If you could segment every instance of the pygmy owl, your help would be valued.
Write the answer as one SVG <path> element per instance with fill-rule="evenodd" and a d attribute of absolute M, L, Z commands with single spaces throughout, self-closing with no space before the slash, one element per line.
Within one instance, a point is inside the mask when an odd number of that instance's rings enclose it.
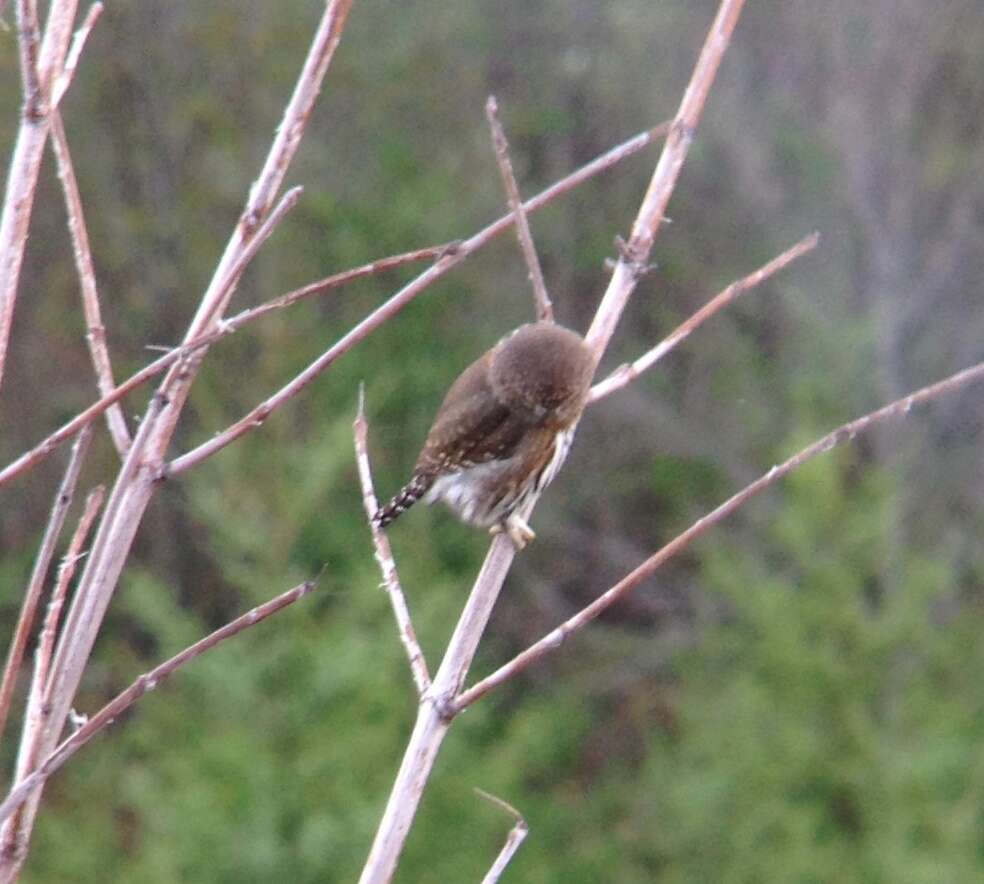
<path fill-rule="evenodd" d="M 490 528 L 491 533 L 505 531 L 519 550 L 535 536 L 523 517 L 525 506 L 549 484 L 565 459 L 587 397 L 594 368 L 593 357 L 580 335 L 547 321 L 520 326 L 462 372 L 447 393 L 430 430 L 409 482 L 392 500 L 376 512 L 373 522 L 385 527 L 421 498 L 430 504 L 441 499 L 463 522 Z"/>

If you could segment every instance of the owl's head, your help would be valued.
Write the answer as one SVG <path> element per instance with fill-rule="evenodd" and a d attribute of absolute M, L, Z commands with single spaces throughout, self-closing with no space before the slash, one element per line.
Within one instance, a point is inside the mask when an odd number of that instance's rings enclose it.
<path fill-rule="evenodd" d="M 562 429 L 577 419 L 585 404 L 594 370 L 594 359 L 584 340 L 576 332 L 549 322 L 538 322 L 521 326 L 498 343 L 491 355 L 490 380 L 496 398 L 512 408 L 528 413 L 532 422 L 555 424 Z"/>

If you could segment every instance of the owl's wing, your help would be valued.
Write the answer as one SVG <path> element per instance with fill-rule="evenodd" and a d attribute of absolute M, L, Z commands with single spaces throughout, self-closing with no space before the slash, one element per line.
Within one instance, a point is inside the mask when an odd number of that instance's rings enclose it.
<path fill-rule="evenodd" d="M 496 399 L 488 382 L 488 360 L 487 355 L 468 367 L 450 389 L 435 419 L 417 463 L 415 473 L 439 475 L 463 467 L 511 457 L 516 450 L 527 430 L 526 422 L 513 410 Z"/>

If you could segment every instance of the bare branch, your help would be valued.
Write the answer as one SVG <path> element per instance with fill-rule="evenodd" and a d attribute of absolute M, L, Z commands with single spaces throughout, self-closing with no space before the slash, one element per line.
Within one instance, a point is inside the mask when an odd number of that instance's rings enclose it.
<path fill-rule="evenodd" d="M 19 783 L 37 764 L 39 742 L 48 717 L 48 706 L 43 703 L 56 630 L 62 607 L 84 543 L 102 503 L 105 488 L 98 485 L 87 497 L 84 511 L 59 568 L 58 579 L 50 600 L 35 654 L 35 661 L 13 781 Z M 15 852 L 17 845 L 27 839 L 20 813 L 16 815 L 5 831 L 3 848 L 5 852 Z"/>
<path fill-rule="evenodd" d="M 96 22 L 103 11 L 103 3 L 95 2 L 90 8 L 82 24 L 75 33 L 64 64 L 52 88 L 51 109 L 57 108 L 74 78 L 80 56 L 86 42 Z"/>
<path fill-rule="evenodd" d="M 529 278 L 533 288 L 535 310 L 538 320 L 553 321 L 553 310 L 520 196 L 510 159 L 508 142 L 498 116 L 498 105 L 494 96 L 489 96 L 486 105 L 486 115 L 491 131 L 494 149 L 507 197 L 507 202 L 515 218 L 515 230 L 527 265 Z"/>
<path fill-rule="evenodd" d="M 140 698 L 166 680 L 180 667 L 226 640 L 238 634 L 305 596 L 315 588 L 316 583 L 308 581 L 251 610 L 192 645 L 137 679 L 124 691 L 103 707 L 74 733 L 66 739 L 32 772 L 14 788 L 0 805 L 0 821 L 6 820 L 26 799 L 30 793 L 60 768 L 97 733 L 110 724 Z"/>
<path fill-rule="evenodd" d="M 171 366 L 149 406 L 107 502 L 106 508 L 70 608 L 52 664 L 47 698 L 52 710 L 41 740 L 39 758 L 55 749 L 104 617 L 143 516 L 156 489 L 163 459 L 205 354 L 204 346 Z M 323 78 L 339 40 L 352 0 L 328 0 L 295 88 L 261 174 L 252 187 L 243 212 L 187 330 L 184 344 L 217 329 L 245 265 L 244 259 L 262 233 L 262 225 L 271 218 L 271 207 L 306 125 Z M 0 857 L 0 881 L 6 867 L 16 873 L 28 848 L 26 837 L 12 858 Z M 29 835 L 41 796 L 40 785 L 28 794 L 25 810 Z"/>
<path fill-rule="evenodd" d="M 583 627 L 627 595 L 668 560 L 682 551 L 712 527 L 730 515 L 752 498 L 810 460 L 848 441 L 879 423 L 905 417 L 913 407 L 954 391 L 984 377 L 984 361 L 910 394 L 866 415 L 845 424 L 821 438 L 770 470 L 693 524 L 589 605 L 487 677 L 459 695 L 451 705 L 451 713 L 456 714 L 493 689 L 525 669 L 549 652 L 557 648 L 572 634 Z"/>
<path fill-rule="evenodd" d="M 80 472 L 92 435 L 91 429 L 86 429 L 79 436 L 72 448 L 65 474 L 55 496 L 50 515 L 27 587 L 0 684 L 0 737 L 5 729 L 14 689 L 26 646 L 34 623 L 37 608 L 48 571 L 67 513 L 72 501 Z"/>
<path fill-rule="evenodd" d="M 425 658 L 417 640 L 388 540 L 383 531 L 373 522 L 373 516 L 379 507 L 374 490 L 367 449 L 367 438 L 368 428 L 364 410 L 364 388 L 360 388 L 358 412 L 354 425 L 354 432 L 356 457 L 365 508 L 374 545 L 375 555 L 383 576 L 382 586 L 388 594 L 397 623 L 401 641 L 406 651 L 418 693 L 422 697 L 430 687 L 431 682 Z"/>
<path fill-rule="evenodd" d="M 87 325 L 87 339 L 96 376 L 98 391 L 102 397 L 114 390 L 115 384 L 102 321 L 93 261 L 80 194 L 63 122 L 59 110 L 52 113 L 51 130 L 52 144 L 56 158 L 66 206 L 68 223 Z M 125 456 L 130 444 L 130 438 L 121 406 L 116 404 L 107 408 L 106 415 L 109 431 L 120 457 Z"/>
<path fill-rule="evenodd" d="M 38 72 L 38 63 L 40 43 L 40 31 L 36 0 L 17 0 L 16 5 L 18 47 L 24 99 L 23 114 L 30 119 L 37 119 L 42 116 L 43 99 Z"/>
<path fill-rule="evenodd" d="M 43 40 L 38 51 L 36 8 L 34 0 L 18 0 L 17 7 L 20 40 L 29 42 L 22 43 L 21 62 L 25 85 L 25 103 L 8 173 L 0 224 L 0 385 L 4 374 L 19 280 L 44 146 L 48 133 L 50 118 L 47 112 L 45 94 L 49 93 L 52 72 L 59 69 L 67 47 L 71 26 L 77 6 L 75 0 L 52 0 Z"/>
<path fill-rule="evenodd" d="M 342 355 L 371 334 L 375 329 L 394 316 L 433 283 L 475 251 L 508 228 L 516 220 L 512 214 L 502 217 L 446 253 L 430 267 L 365 318 L 289 383 L 228 428 L 191 451 L 171 461 L 164 470 L 165 477 L 174 476 L 200 463 L 246 433 L 262 425 L 269 415 L 296 395 Z M 524 208 L 526 212 L 534 211 L 580 183 L 643 148 L 666 131 L 665 125 L 660 125 L 612 149 L 526 202 Z M 0 483 L 5 477 L 0 472 Z"/>
<path fill-rule="evenodd" d="M 645 272 L 651 248 L 696 130 L 707 96 L 743 6 L 745 0 L 723 0 L 709 31 L 638 214 L 633 225 L 631 237 L 623 249 L 586 339 L 598 362 L 609 342 L 626 304 L 641 274 Z"/>
<path fill-rule="evenodd" d="M 422 791 L 454 713 L 453 698 L 446 694 L 462 684 L 515 552 L 513 544 L 501 534 L 494 539 L 433 682 L 431 694 L 418 708 L 418 716 L 359 884 L 375 884 L 390 881 L 419 803 Z M 648 255 L 656 225 L 677 178 L 705 98 L 740 11 L 743 0 L 722 0 L 679 110 L 633 229 L 633 237 L 618 264 L 586 339 L 599 361 Z"/>
<path fill-rule="evenodd" d="M 206 333 L 175 348 L 136 373 L 106 396 L 91 405 L 0 471 L 0 486 L 30 469 L 54 451 L 58 446 L 100 415 L 109 407 L 195 349 L 211 344 L 230 331 L 237 329 L 247 322 L 278 308 L 276 304 L 282 300 L 284 306 L 363 276 L 416 260 L 452 254 L 461 244 L 456 242 L 378 260 L 359 268 L 340 273 L 282 296 L 268 303 L 241 313 L 225 321 L 220 329 Z M 669 123 L 663 123 L 624 142 L 557 182 L 524 204 L 527 212 L 538 209 L 584 181 L 642 150 L 669 130 Z M 489 240 L 506 229 L 513 221 L 512 216 L 504 216 L 485 230 L 492 230 Z"/>
<path fill-rule="evenodd" d="M 660 343 L 630 364 L 623 364 L 605 379 L 592 386 L 588 401 L 589 405 L 627 385 L 665 356 L 707 320 L 747 291 L 786 267 L 795 260 L 815 248 L 819 241 L 819 234 L 814 232 L 751 274 L 731 284 L 680 325 Z"/>
<path fill-rule="evenodd" d="M 475 792 L 510 815 L 516 822 L 507 837 L 506 842 L 489 871 L 483 879 L 482 884 L 496 884 L 510 861 L 528 834 L 529 828 L 524 818 L 514 807 L 496 796 L 476 787 Z"/>
<path fill-rule="evenodd" d="M 49 602 L 38 644 L 37 652 L 39 676 L 38 680 L 42 686 L 47 684 L 47 676 L 62 609 L 68 594 L 68 589 L 78 564 L 83 556 L 82 549 L 105 497 L 105 486 L 99 485 L 92 489 L 87 496 L 83 513 L 60 565 L 56 583 Z"/>
<path fill-rule="evenodd" d="M 271 312 L 290 306 L 302 300 L 325 293 L 353 281 L 415 262 L 439 257 L 457 247 L 457 243 L 445 243 L 375 260 L 359 267 L 340 272 L 284 294 L 253 308 L 245 310 L 224 321 L 225 331 L 235 331 L 244 325 Z"/>
<path fill-rule="evenodd" d="M 198 348 L 209 345 L 253 320 L 303 299 L 324 292 L 353 280 L 408 263 L 442 254 L 453 245 L 441 245 L 377 260 L 361 267 L 339 273 L 283 295 L 266 303 L 244 311 L 223 322 L 220 328 L 170 350 L 122 383 L 0 471 L 0 486 L 28 470 L 49 455 L 64 441 L 72 436 L 129 393 L 165 370 L 179 359 L 188 355 Z"/>

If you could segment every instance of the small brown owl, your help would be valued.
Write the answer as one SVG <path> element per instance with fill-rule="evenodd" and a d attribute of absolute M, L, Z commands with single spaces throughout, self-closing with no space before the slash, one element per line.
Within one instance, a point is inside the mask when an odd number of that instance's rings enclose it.
<path fill-rule="evenodd" d="M 422 497 L 429 504 L 441 499 L 463 521 L 496 532 L 505 531 L 519 550 L 535 536 L 523 518 L 524 507 L 549 484 L 566 458 L 576 425 L 586 401 L 594 368 L 593 356 L 579 334 L 549 322 L 539 322 L 519 327 L 467 368 L 451 386 L 437 414 L 408 484 L 373 516 L 380 528 L 389 524 Z"/>

